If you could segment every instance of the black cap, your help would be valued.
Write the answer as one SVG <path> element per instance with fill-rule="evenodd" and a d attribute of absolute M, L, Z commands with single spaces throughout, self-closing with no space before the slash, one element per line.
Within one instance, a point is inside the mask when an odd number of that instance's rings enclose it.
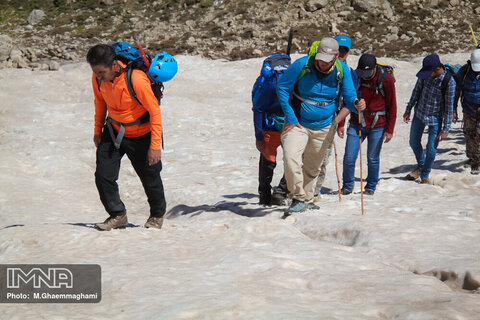
<path fill-rule="evenodd" d="M 368 77 L 371 73 L 371 71 L 375 68 L 376 64 L 376 58 L 374 55 L 370 54 L 363 54 L 360 58 L 358 62 L 358 65 L 356 70 L 357 74 L 360 78 L 364 78 Z"/>
<path fill-rule="evenodd" d="M 420 79 L 425 79 L 429 78 L 430 74 L 438 67 L 442 66 L 439 56 L 435 54 L 433 54 L 426 56 L 423 60 L 422 65 L 422 69 L 418 72 L 416 76 Z"/>

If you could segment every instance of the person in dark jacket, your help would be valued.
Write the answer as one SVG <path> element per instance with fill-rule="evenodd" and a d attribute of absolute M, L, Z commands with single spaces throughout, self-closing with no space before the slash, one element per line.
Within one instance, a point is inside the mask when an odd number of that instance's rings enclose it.
<path fill-rule="evenodd" d="M 355 164 L 358 156 L 360 144 L 359 130 L 361 130 L 362 143 L 366 138 L 368 141 L 367 152 L 368 170 L 367 183 L 364 190 L 364 194 L 373 195 L 379 180 L 380 158 L 380 154 L 383 142 L 387 143 L 392 139 L 395 125 L 397 108 L 395 87 L 393 76 L 378 65 L 375 56 L 370 54 L 363 54 L 359 60 L 356 72 L 358 76 L 357 95 L 365 100 L 366 108 L 360 115 L 360 122 L 358 115 L 351 116 L 347 132 L 347 138 L 343 163 L 343 186 L 341 191 L 344 195 L 349 194 L 353 191 L 355 176 Z M 337 131 L 340 137 L 344 137 L 344 127 L 340 125 Z"/>
<path fill-rule="evenodd" d="M 437 151 L 438 143 L 447 138 L 453 117 L 456 85 L 454 78 L 450 78 L 444 93 L 442 90 L 442 84 L 447 72 L 444 66 L 440 61 L 439 56 L 434 53 L 423 58 L 422 68 L 417 74 L 417 80 L 403 117 L 405 123 L 409 122 L 412 108 L 415 108 L 415 112 L 411 126 L 409 143 L 415 156 L 417 163 L 417 168 L 410 172 L 406 177 L 407 180 L 415 180 L 421 178 L 421 184 L 432 184 L 429 175 L 433 166 Z M 428 127 L 428 138 L 425 150 L 421 143 L 425 127 Z"/>
<path fill-rule="evenodd" d="M 288 193 L 287 184 L 284 176 L 280 179 L 279 185 L 273 188 L 273 196 L 271 184 L 276 166 L 277 150 L 281 145 L 280 138 L 284 120 L 284 114 L 277 97 L 276 91 L 277 77 L 280 78 L 287 67 L 290 63 L 290 58 L 285 55 L 277 55 L 278 62 L 269 61 L 272 63 L 277 64 L 274 70 L 269 71 L 277 73 L 271 77 L 271 81 L 265 81 L 258 92 L 258 97 L 252 97 L 253 108 L 252 106 L 256 144 L 256 148 L 260 152 L 258 185 L 259 199 L 259 204 L 266 205 L 280 205 L 284 204 Z M 263 80 L 262 75 L 260 75 L 256 82 Z"/>
<path fill-rule="evenodd" d="M 476 175 L 480 173 L 479 169 L 480 161 L 480 48 L 477 48 L 472 52 L 470 60 L 465 65 L 461 67 L 457 74 L 458 78 L 461 82 L 457 86 L 455 98 L 455 109 L 457 108 L 458 100 L 461 100 L 461 104 L 464 117 L 464 131 L 466 146 L 466 153 L 471 170 L 471 174 Z"/>

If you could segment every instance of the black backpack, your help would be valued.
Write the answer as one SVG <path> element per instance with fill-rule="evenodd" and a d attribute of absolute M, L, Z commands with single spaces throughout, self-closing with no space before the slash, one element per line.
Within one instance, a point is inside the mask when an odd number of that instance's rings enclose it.
<path fill-rule="evenodd" d="M 442 96 L 445 96 L 447 88 L 451 78 L 453 77 L 454 80 L 456 85 L 462 84 L 457 74 L 461 66 L 457 64 L 456 65 L 452 65 L 448 63 L 447 62 L 444 66 L 444 67 L 447 72 L 442 81 L 441 86 Z"/>

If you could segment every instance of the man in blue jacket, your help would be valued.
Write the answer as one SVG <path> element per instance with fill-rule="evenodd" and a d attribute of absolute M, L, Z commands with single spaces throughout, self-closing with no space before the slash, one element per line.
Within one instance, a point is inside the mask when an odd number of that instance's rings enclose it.
<path fill-rule="evenodd" d="M 477 48 L 472 52 L 471 57 L 467 64 L 461 67 L 457 74 L 461 82 L 457 87 L 455 98 L 455 109 L 457 105 L 460 98 L 464 117 L 464 132 L 466 144 L 466 153 L 471 169 L 471 174 L 476 175 L 480 173 L 479 169 L 480 161 L 480 48 Z"/>
<path fill-rule="evenodd" d="M 323 144 L 328 135 L 336 132 L 336 125 L 348 115 L 350 111 L 355 111 L 354 105 L 360 112 L 365 108 L 365 101 L 357 99 L 356 92 L 349 69 L 346 63 L 338 60 L 339 46 L 336 40 L 332 38 L 323 38 L 320 42 L 314 56 L 308 56 L 298 59 L 287 69 L 277 85 L 277 93 L 280 103 L 285 115 L 285 122 L 281 137 L 284 155 L 285 174 L 288 188 L 292 196 L 292 203 L 285 213 L 299 212 L 309 209 L 318 208 L 313 202 L 316 181 L 328 146 Z M 341 92 L 346 106 L 339 113 L 334 119 L 337 98 Z"/>
<path fill-rule="evenodd" d="M 328 141 L 329 145 L 326 156 L 325 156 L 321 166 L 315 189 L 315 195 L 317 202 L 321 197 L 320 193 L 326 176 L 326 167 L 332 151 L 333 143 L 333 136 L 332 139 Z M 338 59 L 347 63 L 347 59 L 351 48 L 351 38 L 345 35 L 340 35 L 335 37 L 335 39 L 339 45 L 339 54 Z M 357 81 L 357 74 L 353 68 L 349 67 L 349 68 L 355 88 Z M 344 105 L 343 99 L 341 95 L 339 95 L 339 100 L 338 98 L 336 102 L 337 104 L 336 108 L 338 112 Z M 337 132 L 340 138 L 343 138 L 344 134 L 343 125 L 340 124 L 337 130 Z"/>

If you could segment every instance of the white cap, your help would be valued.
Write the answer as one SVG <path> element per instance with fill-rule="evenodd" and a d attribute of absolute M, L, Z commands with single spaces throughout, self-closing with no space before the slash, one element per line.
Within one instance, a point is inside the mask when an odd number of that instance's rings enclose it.
<path fill-rule="evenodd" d="M 480 72 L 480 48 L 476 48 L 472 53 L 470 58 L 472 70 L 476 72 Z"/>

